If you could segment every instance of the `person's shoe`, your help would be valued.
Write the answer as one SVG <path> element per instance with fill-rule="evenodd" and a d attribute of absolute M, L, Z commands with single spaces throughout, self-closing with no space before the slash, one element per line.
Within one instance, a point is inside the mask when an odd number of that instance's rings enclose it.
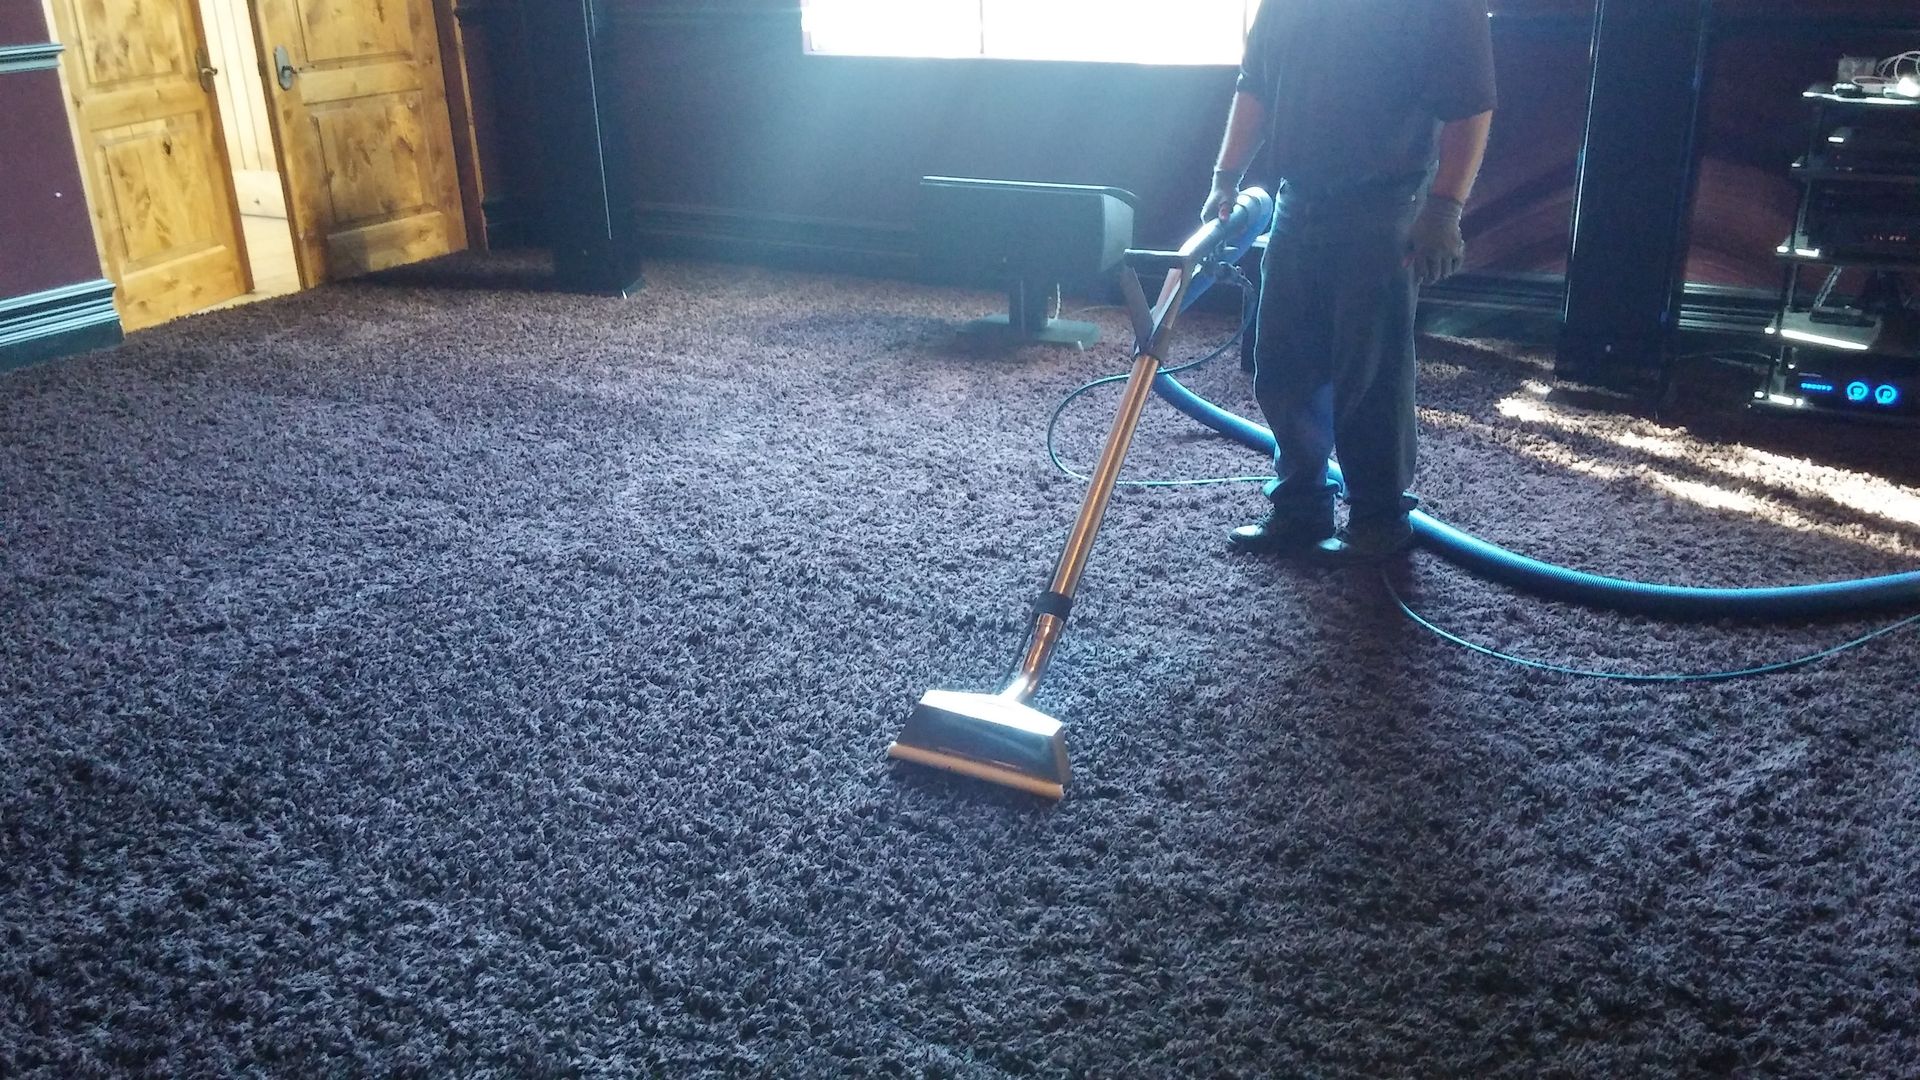
<path fill-rule="evenodd" d="M 1329 565 L 1366 565 L 1392 558 L 1410 551 L 1417 541 L 1408 517 L 1402 515 L 1350 521 L 1332 537 L 1319 541 L 1310 554 L 1314 561 Z"/>
<path fill-rule="evenodd" d="M 1289 512 L 1275 508 L 1268 511 L 1255 523 L 1235 528 L 1230 535 L 1230 546 L 1235 550 L 1257 554 L 1288 554 L 1304 552 L 1336 535 L 1331 505 L 1323 511 Z"/>

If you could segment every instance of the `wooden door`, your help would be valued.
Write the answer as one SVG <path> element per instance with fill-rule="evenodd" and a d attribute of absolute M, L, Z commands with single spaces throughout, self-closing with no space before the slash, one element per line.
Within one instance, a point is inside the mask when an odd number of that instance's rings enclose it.
<path fill-rule="evenodd" d="M 69 51 L 62 65 L 83 160 L 83 173 L 103 262 L 116 287 L 116 300 L 125 328 L 137 330 L 248 292 L 251 286 L 241 243 L 234 192 L 210 74 L 204 73 L 205 39 L 194 0 L 50 0 L 58 34 Z"/>
<path fill-rule="evenodd" d="M 432 0 L 256 0 L 255 16 L 301 279 L 304 286 L 424 259 L 465 248 L 466 237 Z"/>

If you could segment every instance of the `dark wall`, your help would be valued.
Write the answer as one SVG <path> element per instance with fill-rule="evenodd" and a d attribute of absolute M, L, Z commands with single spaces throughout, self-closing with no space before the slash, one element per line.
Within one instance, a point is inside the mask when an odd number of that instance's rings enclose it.
<path fill-rule="evenodd" d="M 632 60 L 622 73 L 633 144 L 629 156 L 642 202 L 650 207 L 775 216 L 790 228 L 780 234 L 802 244 L 810 237 L 841 246 L 897 249 L 913 219 L 918 179 L 930 173 L 1120 186 L 1141 196 L 1143 241 L 1170 240 L 1198 206 L 1192 187 L 1196 165 L 1202 185 L 1233 79 L 1230 70 L 1004 62 L 806 57 L 800 51 L 797 18 L 791 5 L 728 0 L 692 7 L 627 1 L 612 11 L 618 52 Z"/>
<path fill-rule="evenodd" d="M 0 46 L 43 43 L 49 39 L 44 15 L 39 4 L 14 1 L 0 7 Z"/>
<path fill-rule="evenodd" d="M 49 45 L 49 35 L 38 4 L 9 4 L 0 8 L 0 157 L 6 164 L 0 171 L 0 301 L 64 285 L 99 279 L 101 272 L 57 71 L 40 65 L 52 61 L 30 48 Z"/>
<path fill-rule="evenodd" d="M 702 251 L 720 237 L 747 253 L 820 255 L 825 262 L 898 266 L 909 251 L 917 179 L 937 173 L 1116 185 L 1140 195 L 1139 242 L 1165 245 L 1184 235 L 1202 198 L 1234 77 L 1228 68 L 806 57 L 800 52 L 797 5 L 790 0 L 603 0 L 608 31 L 622 63 L 618 96 L 628 114 L 641 235 L 647 243 Z M 1784 235 L 1797 193 L 1784 171 L 1804 139 L 1799 90 L 1832 72 L 1840 53 L 1889 53 L 1920 46 L 1920 34 L 1894 36 L 1872 26 L 1892 19 L 1920 27 L 1913 0 L 1721 0 L 1707 115 L 1705 151 L 1690 275 L 1703 282 L 1770 287 L 1777 281 L 1771 248 Z M 1592 0 L 1500 0 L 1492 5 L 1502 99 L 1489 156 L 1467 223 L 1476 268 L 1507 273 L 1563 270 L 1585 106 Z"/>
<path fill-rule="evenodd" d="M 628 58 L 622 96 L 632 120 L 631 164 L 654 224 L 703 212 L 711 216 L 772 215 L 791 227 L 777 236 L 808 237 L 842 247 L 898 248 L 912 224 L 918 177 L 938 173 L 1120 186 L 1141 197 L 1140 243 L 1172 244 L 1189 231 L 1205 189 L 1233 85 L 1233 69 L 1060 63 L 807 57 L 800 52 L 796 5 L 768 0 L 722 0 L 697 6 L 644 0 L 608 0 L 617 53 Z M 1590 8 L 1539 1 L 1495 20 L 1504 102 L 1485 177 L 1470 220 L 1481 265 L 1518 270 L 1554 270 L 1563 258 L 1579 132 L 1584 93 Z"/>

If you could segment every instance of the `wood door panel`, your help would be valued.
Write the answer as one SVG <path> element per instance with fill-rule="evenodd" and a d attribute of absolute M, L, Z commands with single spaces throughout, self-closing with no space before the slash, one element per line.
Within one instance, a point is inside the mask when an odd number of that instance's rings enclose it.
<path fill-rule="evenodd" d="M 352 229 L 404 215 L 436 212 L 431 196 L 435 188 L 420 118 L 421 104 L 418 94 L 377 96 L 310 111 L 320 148 L 336 229 Z"/>
<path fill-rule="evenodd" d="M 199 53 L 205 45 L 195 0 L 52 0 L 55 27 L 77 60 L 62 69 L 85 167 L 83 175 L 97 240 L 125 327 L 131 331 L 244 294 L 250 286 L 239 235 L 236 201 L 215 99 L 199 82 Z"/>
<path fill-rule="evenodd" d="M 379 223 L 360 229 L 338 232 L 329 237 L 329 258 L 348 273 L 366 273 L 403 265 L 445 253 L 460 238 L 461 222 L 436 212 Z"/>
<path fill-rule="evenodd" d="M 138 124 L 149 120 L 208 111 L 205 92 L 195 83 L 176 82 L 142 89 L 94 95 L 77 108 L 79 119 L 89 131 L 102 132 Z"/>
<path fill-rule="evenodd" d="M 184 114 L 99 134 L 99 175 L 106 179 L 106 193 L 112 201 L 124 271 L 130 275 L 188 255 L 200 254 L 218 246 L 220 206 L 211 180 L 221 165 L 208 151 L 210 140 L 200 115 Z"/>
<path fill-rule="evenodd" d="M 248 291 L 249 283 L 244 270 L 225 249 L 209 248 L 199 252 L 168 260 L 149 269 L 131 272 L 119 290 L 123 321 L 129 328 L 150 326 L 199 311 Z"/>
<path fill-rule="evenodd" d="M 338 69 L 321 69 L 303 75 L 300 91 L 303 100 L 310 106 L 356 98 L 387 94 L 420 92 L 422 83 L 418 72 L 411 63 L 381 61 L 362 66 Z"/>
<path fill-rule="evenodd" d="M 416 54 L 408 0 L 303 0 L 301 21 L 305 57 L 313 65 L 322 66 L 343 61 L 359 61 L 396 56 L 412 59 Z"/>
<path fill-rule="evenodd" d="M 188 21 L 192 12 L 174 0 L 150 4 L 134 0 L 76 0 L 71 8 L 75 38 L 85 59 L 87 88 L 94 91 L 111 90 L 139 83 L 180 76 L 197 71 L 192 44 L 199 42 Z"/>

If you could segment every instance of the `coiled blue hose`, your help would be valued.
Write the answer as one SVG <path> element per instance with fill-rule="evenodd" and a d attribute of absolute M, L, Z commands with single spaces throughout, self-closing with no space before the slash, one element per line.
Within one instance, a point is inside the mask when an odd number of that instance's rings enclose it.
<path fill-rule="evenodd" d="M 1529 558 L 1463 532 L 1417 509 L 1410 517 L 1419 540 L 1443 557 L 1482 577 L 1555 600 L 1663 617 L 1770 619 L 1801 618 L 1920 606 L 1920 570 L 1871 578 L 1791 586 L 1752 588 L 1710 588 L 1655 584 L 1593 574 Z M 1271 430 L 1208 402 L 1164 372 L 1155 378 L 1155 392 L 1181 412 L 1217 432 L 1271 459 L 1276 447 Z M 1335 481 L 1340 479 L 1337 467 L 1330 470 Z M 1189 305 L 1199 294 L 1195 291 L 1186 299 Z"/>

